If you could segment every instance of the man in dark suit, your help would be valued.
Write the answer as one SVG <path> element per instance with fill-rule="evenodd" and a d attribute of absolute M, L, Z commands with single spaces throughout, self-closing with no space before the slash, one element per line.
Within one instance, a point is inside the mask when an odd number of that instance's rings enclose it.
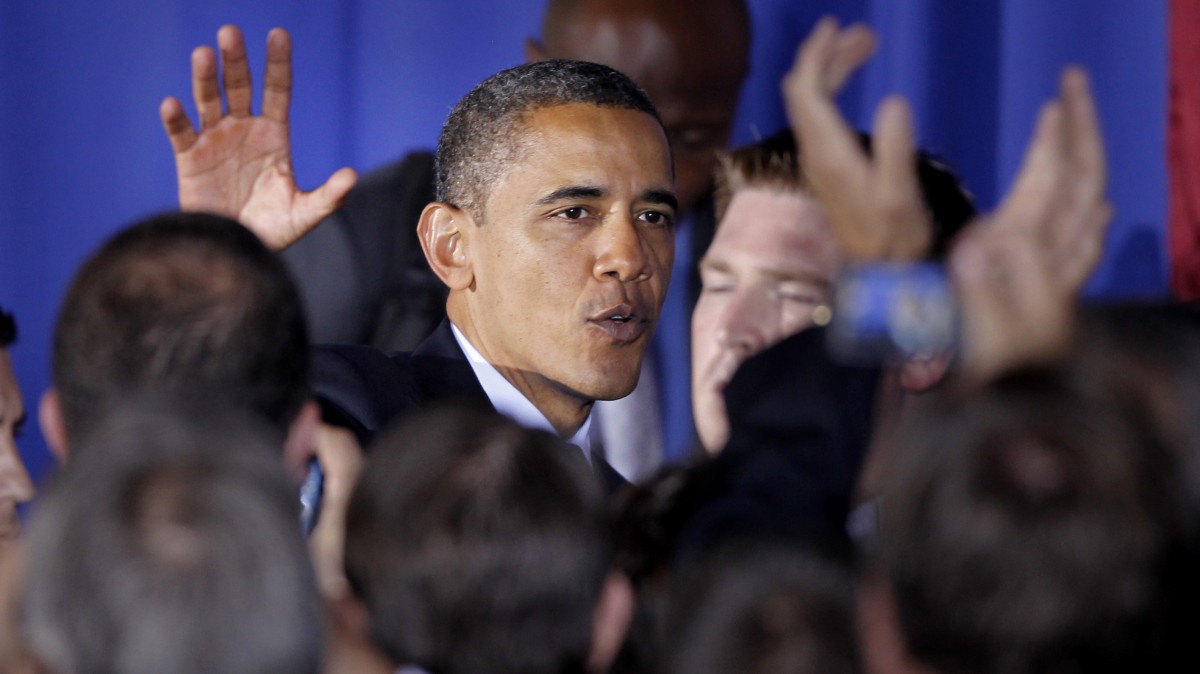
<path fill-rule="evenodd" d="M 549 0 L 542 24 L 541 39 L 528 39 L 524 50 L 527 62 L 555 58 L 582 60 L 608 65 L 628 75 L 647 92 L 662 117 L 675 162 L 677 192 L 682 216 L 693 216 L 686 251 L 681 240 L 677 257 L 694 265 L 713 236 L 712 188 L 718 155 L 728 143 L 741 86 L 749 67 L 750 22 L 744 0 Z M 311 234 L 282 253 L 302 288 L 314 343 L 368 344 L 386 351 L 414 349 L 445 316 L 446 289 L 428 267 L 414 232 L 423 206 L 436 198 L 433 152 L 416 151 L 363 177 L 347 195 L 346 202 Z M 675 284 L 688 291 L 689 306 L 695 302 L 698 283 L 683 283 L 677 274 Z"/>
<path fill-rule="evenodd" d="M 346 423 L 366 438 L 395 415 L 438 398 L 485 395 L 494 407 L 526 425 L 548 429 L 590 452 L 589 422 L 595 400 L 625 397 L 637 383 L 641 361 L 655 327 L 671 273 L 677 208 L 671 156 L 662 123 L 649 99 L 630 79 L 607 67 L 583 62 L 551 60 L 528 64 L 499 73 L 472 90 L 455 108 L 440 135 L 438 157 L 438 200 L 423 209 L 417 231 L 427 261 L 449 290 L 446 325 L 413 354 L 396 354 L 385 368 L 377 352 L 340 348 L 320 355 L 316 386 L 329 420 Z M 292 176 L 286 123 L 291 49 L 285 31 L 273 30 L 268 39 L 267 87 L 261 116 L 251 116 L 249 74 L 240 32 L 227 26 L 217 36 L 223 54 L 227 113 L 223 113 L 214 52 L 203 46 L 193 56 L 193 75 L 202 132 L 196 133 L 177 99 L 166 99 L 160 112 L 176 154 L 182 207 L 236 214 L 275 250 L 291 244 L 333 209 L 354 180 L 346 168 L 312 193 L 300 193 Z"/>
<path fill-rule="evenodd" d="M 680 214 L 672 285 L 638 390 L 622 402 L 601 405 L 600 429 L 607 453 L 631 475 L 648 473 L 665 456 L 674 457 L 690 447 L 693 434 L 690 409 L 689 319 L 700 288 L 696 265 L 714 235 L 712 187 L 719 152 L 727 146 L 741 86 L 749 67 L 750 26 L 745 0 L 550 0 L 544 16 L 541 39 L 529 39 L 524 50 L 528 62 L 562 57 L 605 64 L 625 73 L 646 90 L 661 115 L 673 155 Z M 423 207 L 436 199 L 433 153 L 418 150 L 365 176 L 348 194 L 344 205 L 324 220 L 318 229 L 282 253 L 300 284 L 315 343 L 369 344 L 385 351 L 413 350 L 444 318 L 447 289 L 428 266 L 414 231 Z M 630 417 L 630 406 L 647 412 L 635 416 L 652 427 L 634 437 L 621 430 L 622 418 Z"/>

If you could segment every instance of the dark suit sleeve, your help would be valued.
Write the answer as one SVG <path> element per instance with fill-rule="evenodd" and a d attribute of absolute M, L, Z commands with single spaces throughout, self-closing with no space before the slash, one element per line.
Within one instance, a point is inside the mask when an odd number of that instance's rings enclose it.
<path fill-rule="evenodd" d="M 390 356 L 370 347 L 322 345 L 313 348 L 312 355 L 315 395 L 321 408 L 322 420 L 326 423 L 346 428 L 354 432 L 360 443 L 366 446 L 375 434 L 395 418 L 418 405 L 420 397 L 408 366 L 408 354 Z"/>

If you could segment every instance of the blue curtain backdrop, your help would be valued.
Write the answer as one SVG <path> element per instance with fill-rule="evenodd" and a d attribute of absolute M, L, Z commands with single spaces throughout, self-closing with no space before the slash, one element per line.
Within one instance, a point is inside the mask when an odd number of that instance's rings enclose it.
<path fill-rule="evenodd" d="M 50 328 L 64 289 L 77 265 L 100 241 L 133 219 L 174 206 L 173 160 L 157 119 L 158 103 L 167 94 L 190 98 L 189 53 L 194 45 L 213 42 L 219 25 L 237 22 L 246 34 L 256 75 L 261 75 L 266 31 L 283 25 L 294 35 L 295 75 L 292 135 L 300 184 L 310 188 L 343 164 L 366 171 L 415 148 L 432 148 L 442 120 L 457 98 L 485 76 L 522 60 L 521 40 L 538 32 L 544 0 L 494 1 L 334 0 L 107 0 L 0 0 L 0 304 L 17 313 L 22 335 L 12 352 L 31 418 L 49 379 Z M 1088 290 L 1099 297 L 1164 294 L 1166 2 L 1152 0 L 748 0 L 755 19 L 754 61 L 734 140 L 745 143 L 784 126 L 778 83 L 802 37 L 822 13 L 871 23 L 882 35 L 880 53 L 844 95 L 844 109 L 859 125 L 867 125 L 881 96 L 898 91 L 913 99 L 922 144 L 956 165 L 983 207 L 994 205 L 1018 167 L 1038 107 L 1054 90 L 1059 68 L 1079 62 L 1093 73 L 1111 165 L 1110 195 L 1118 210 L 1106 257 Z M 22 447 L 36 477 L 50 467 L 36 423 L 30 423 Z"/>

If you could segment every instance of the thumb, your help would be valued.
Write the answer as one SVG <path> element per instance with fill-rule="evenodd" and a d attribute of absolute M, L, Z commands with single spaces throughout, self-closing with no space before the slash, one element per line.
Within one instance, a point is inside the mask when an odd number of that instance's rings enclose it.
<path fill-rule="evenodd" d="M 312 229 L 323 219 L 339 207 L 347 194 L 357 181 L 357 174 L 352 168 L 343 167 L 330 176 L 326 182 L 311 192 L 301 194 L 297 199 L 295 220 L 298 231 L 296 233 L 298 238 Z"/>

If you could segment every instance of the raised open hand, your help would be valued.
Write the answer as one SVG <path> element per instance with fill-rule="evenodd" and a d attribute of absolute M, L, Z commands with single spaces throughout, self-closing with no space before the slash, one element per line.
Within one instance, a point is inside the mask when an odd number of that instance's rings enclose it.
<path fill-rule="evenodd" d="M 193 93 L 200 120 L 200 132 L 196 131 L 178 99 L 168 96 L 160 106 L 160 115 L 175 154 L 181 209 L 206 210 L 240 220 L 273 249 L 279 251 L 302 237 L 335 208 L 357 179 L 354 170 L 343 167 L 311 193 L 298 189 L 292 168 L 288 120 L 291 86 L 291 44 L 287 31 L 277 28 L 268 33 L 267 58 L 261 116 L 251 112 L 252 86 L 243 37 L 238 27 L 227 25 L 218 31 L 218 44 L 221 54 L 226 110 L 223 114 L 216 55 L 210 46 L 196 47 L 191 56 Z"/>
<path fill-rule="evenodd" d="M 867 156 L 856 134 L 839 113 L 834 99 L 849 77 L 874 51 L 874 36 L 868 28 L 859 24 L 841 30 L 836 20 L 828 17 L 821 20 L 798 50 L 796 61 L 783 83 L 784 96 L 806 178 L 813 193 L 823 205 L 846 251 L 855 261 L 920 259 L 927 251 L 932 241 L 932 226 L 923 204 L 917 174 L 913 127 L 907 103 L 899 97 L 888 98 L 879 106 L 874 125 L 873 156 Z"/>
<path fill-rule="evenodd" d="M 1069 347 L 1078 293 L 1101 257 L 1106 229 L 1113 211 L 1107 200 L 1105 154 L 1095 108 L 1086 76 L 1079 68 L 1068 68 L 1063 73 L 1059 97 L 1043 106 L 1036 129 L 1016 181 L 998 209 L 972 226 L 951 255 L 951 272 L 962 301 L 965 345 L 963 361 L 969 379 L 985 380 L 1013 366 L 1057 356 Z"/>
<path fill-rule="evenodd" d="M 1035 239 L 1041 250 L 1040 258 L 1058 292 L 1075 297 L 1100 259 L 1112 209 L 1106 197 L 1106 160 L 1097 114 L 1086 74 L 1079 68 L 1069 67 L 1062 74 L 1059 96 L 1042 107 L 1036 130 L 1015 183 L 991 218 L 990 227 L 1027 234 Z"/>

